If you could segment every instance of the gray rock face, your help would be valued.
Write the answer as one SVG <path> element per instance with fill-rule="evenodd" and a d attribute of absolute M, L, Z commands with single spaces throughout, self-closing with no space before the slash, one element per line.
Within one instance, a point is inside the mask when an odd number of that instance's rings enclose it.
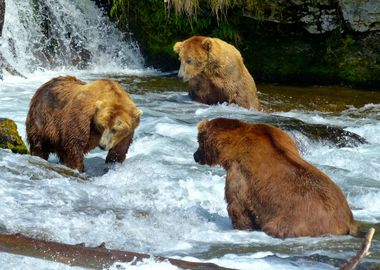
<path fill-rule="evenodd" d="M 340 0 L 339 3 L 343 18 L 348 27 L 355 31 L 360 32 L 375 31 L 380 30 L 380 0 Z"/>
<path fill-rule="evenodd" d="M 4 22 L 5 10 L 5 0 L 0 0 L 0 38 L 2 35 L 2 31 Z"/>
<path fill-rule="evenodd" d="M 322 33 L 334 30 L 338 27 L 339 23 L 338 18 L 336 15 L 336 10 L 332 8 L 327 8 L 330 6 L 326 6 L 325 8 L 320 7 L 306 6 L 307 9 L 304 16 L 300 18 L 300 22 L 304 23 L 304 28 L 310 33 Z"/>
<path fill-rule="evenodd" d="M 266 0 L 264 6 L 266 10 L 271 10 L 271 12 L 261 14 L 260 18 L 255 15 L 248 15 L 252 17 L 269 21 L 290 24 L 301 24 L 309 33 L 318 34 L 332 31 L 344 25 L 350 30 L 358 32 L 363 32 L 376 31 L 380 30 L 380 0 L 322 0 L 318 1 L 314 0 L 288 0 L 290 1 L 280 0 L 276 1 L 270 0 Z"/>

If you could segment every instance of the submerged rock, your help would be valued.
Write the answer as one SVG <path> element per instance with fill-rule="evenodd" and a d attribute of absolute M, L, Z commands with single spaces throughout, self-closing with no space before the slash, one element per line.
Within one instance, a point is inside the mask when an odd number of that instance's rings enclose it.
<path fill-rule="evenodd" d="M 334 126 L 330 126 L 321 124 L 313 124 L 307 123 L 297 119 L 284 117 L 270 117 L 263 121 L 288 131 L 297 131 L 301 133 L 312 140 L 317 141 L 326 141 L 331 143 L 338 147 L 355 147 L 368 142 L 364 138 L 352 132 L 344 130 L 343 128 Z"/>
<path fill-rule="evenodd" d="M 8 119 L 4 118 L 0 118 L 0 148 L 10 149 L 13 153 L 26 154 L 28 153 L 28 150 L 25 144 L 22 139 L 18 133 L 17 128 L 17 126 L 13 120 Z"/>
<path fill-rule="evenodd" d="M 35 169 L 39 168 L 38 169 L 38 174 L 36 174 L 34 170 L 31 174 L 32 175 L 31 179 L 36 180 L 40 180 L 58 176 L 61 177 L 78 180 L 86 180 L 90 179 L 84 174 L 82 174 L 76 170 L 74 170 L 63 165 L 58 164 L 50 163 L 40 158 L 31 156 L 27 161 L 30 165 L 34 166 Z"/>
<path fill-rule="evenodd" d="M 362 144 L 368 143 L 365 138 L 364 138 L 359 135 L 349 131 L 344 130 L 344 128 L 335 126 L 321 124 L 317 124 L 307 123 L 297 119 L 289 117 L 279 116 L 271 114 L 256 114 L 254 115 L 249 115 L 249 117 L 244 117 L 242 120 L 252 123 L 264 123 L 273 125 L 286 131 L 290 133 L 296 137 L 297 133 L 301 134 L 311 140 L 314 141 L 320 142 L 324 144 L 329 144 L 340 148 L 343 147 L 356 147 Z M 217 117 L 220 115 L 216 115 L 213 117 Z M 235 118 L 231 115 L 230 117 Z"/>

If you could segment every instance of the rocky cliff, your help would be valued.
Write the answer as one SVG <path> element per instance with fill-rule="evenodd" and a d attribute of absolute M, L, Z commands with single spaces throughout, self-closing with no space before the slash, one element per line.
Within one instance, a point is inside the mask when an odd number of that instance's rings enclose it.
<path fill-rule="evenodd" d="M 285 0 L 273 1 L 266 0 L 261 2 L 261 6 L 259 10 L 254 8 L 250 11 L 245 11 L 245 15 L 260 20 L 271 21 L 276 23 L 289 24 L 299 24 L 311 34 L 320 34 L 333 31 L 338 29 L 345 32 L 353 31 L 363 33 L 376 31 L 380 31 L 380 2 L 377 0 L 322 0 L 318 1 L 314 0 Z"/>

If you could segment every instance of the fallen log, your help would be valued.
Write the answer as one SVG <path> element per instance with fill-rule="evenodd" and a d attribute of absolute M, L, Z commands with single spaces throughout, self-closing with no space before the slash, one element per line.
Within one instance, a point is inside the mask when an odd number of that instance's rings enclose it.
<path fill-rule="evenodd" d="M 167 261 L 176 266 L 182 269 L 205 270 L 230 270 L 232 269 L 221 267 L 212 263 L 191 262 L 177 259 L 173 259 L 160 256 L 152 256 L 147 254 L 114 250 L 107 249 L 103 244 L 97 247 L 86 247 L 82 244 L 76 245 L 71 245 L 35 239 L 18 234 L 10 235 L 0 234 L 0 252 L 4 252 L 43 259 L 63 263 L 72 266 L 77 266 L 94 269 L 103 269 L 109 267 L 116 262 L 126 262 L 134 264 L 148 258 L 152 258 L 158 261 Z"/>
<path fill-rule="evenodd" d="M 109 267 L 117 262 L 125 262 L 135 264 L 146 259 L 152 258 L 157 261 L 167 261 L 173 265 L 182 269 L 203 270 L 232 270 L 232 269 L 222 267 L 212 263 L 191 262 L 182 260 L 150 255 L 141 253 L 113 250 L 107 249 L 103 243 L 97 247 L 85 247 L 84 244 L 71 245 L 48 241 L 35 239 L 18 234 L 10 235 L 4 234 L 0 234 L 0 252 L 4 252 L 43 259 L 66 264 L 72 266 L 77 266 L 94 269 L 103 269 Z M 375 228 L 370 228 L 363 241 L 361 248 L 354 257 L 347 262 L 340 265 L 340 270 L 354 270 L 364 257 L 368 255 L 372 239 L 375 232 Z M 326 263 L 329 264 L 328 260 Z"/>
<path fill-rule="evenodd" d="M 357 254 L 353 257 L 346 263 L 340 266 L 340 270 L 352 270 L 356 268 L 356 267 L 364 257 L 369 255 L 369 247 L 370 249 L 372 239 L 375 232 L 375 228 L 370 228 L 367 233 L 362 243 L 361 249 L 357 252 Z"/>

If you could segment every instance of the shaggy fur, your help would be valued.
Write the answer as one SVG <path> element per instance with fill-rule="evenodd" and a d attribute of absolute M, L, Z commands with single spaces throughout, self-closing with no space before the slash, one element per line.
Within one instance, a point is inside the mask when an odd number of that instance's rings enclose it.
<path fill-rule="evenodd" d="M 209 121 L 203 121 L 198 124 L 198 136 L 199 148 L 194 155 L 195 161 L 201 164 L 206 164 L 211 166 L 219 164 L 223 166 L 227 172 L 225 195 L 228 206 L 228 213 L 232 221 L 233 227 L 237 229 L 248 230 L 252 229 L 261 230 L 272 236 L 281 238 L 307 236 L 357 234 L 359 230 L 359 226 L 354 220 L 350 209 L 344 195 L 340 189 L 328 176 L 312 165 L 301 158 L 294 141 L 287 133 L 273 126 L 264 124 L 248 124 L 238 120 L 219 118 Z"/>
<path fill-rule="evenodd" d="M 246 108 L 260 109 L 255 82 L 243 63 L 243 59 L 239 51 L 233 46 L 217 38 L 213 38 L 200 36 L 194 36 L 181 42 L 177 42 L 174 46 L 174 51 L 178 53 L 181 64 L 178 76 L 182 77 L 184 81 L 189 81 L 189 94 L 191 98 L 199 102 L 209 104 L 214 104 L 226 102 L 233 103 Z"/>
<path fill-rule="evenodd" d="M 54 78 L 43 85 L 37 90 L 31 101 L 26 123 L 27 138 L 30 145 L 31 154 L 47 160 L 50 153 L 56 153 L 62 163 L 70 167 L 83 171 L 83 164 L 84 154 L 97 146 L 109 151 L 105 162 L 120 162 L 124 161 L 136 127 L 139 125 L 141 111 L 137 109 L 135 105 L 127 93 L 117 82 L 110 80 L 98 80 L 87 84 L 71 76 Z"/>

